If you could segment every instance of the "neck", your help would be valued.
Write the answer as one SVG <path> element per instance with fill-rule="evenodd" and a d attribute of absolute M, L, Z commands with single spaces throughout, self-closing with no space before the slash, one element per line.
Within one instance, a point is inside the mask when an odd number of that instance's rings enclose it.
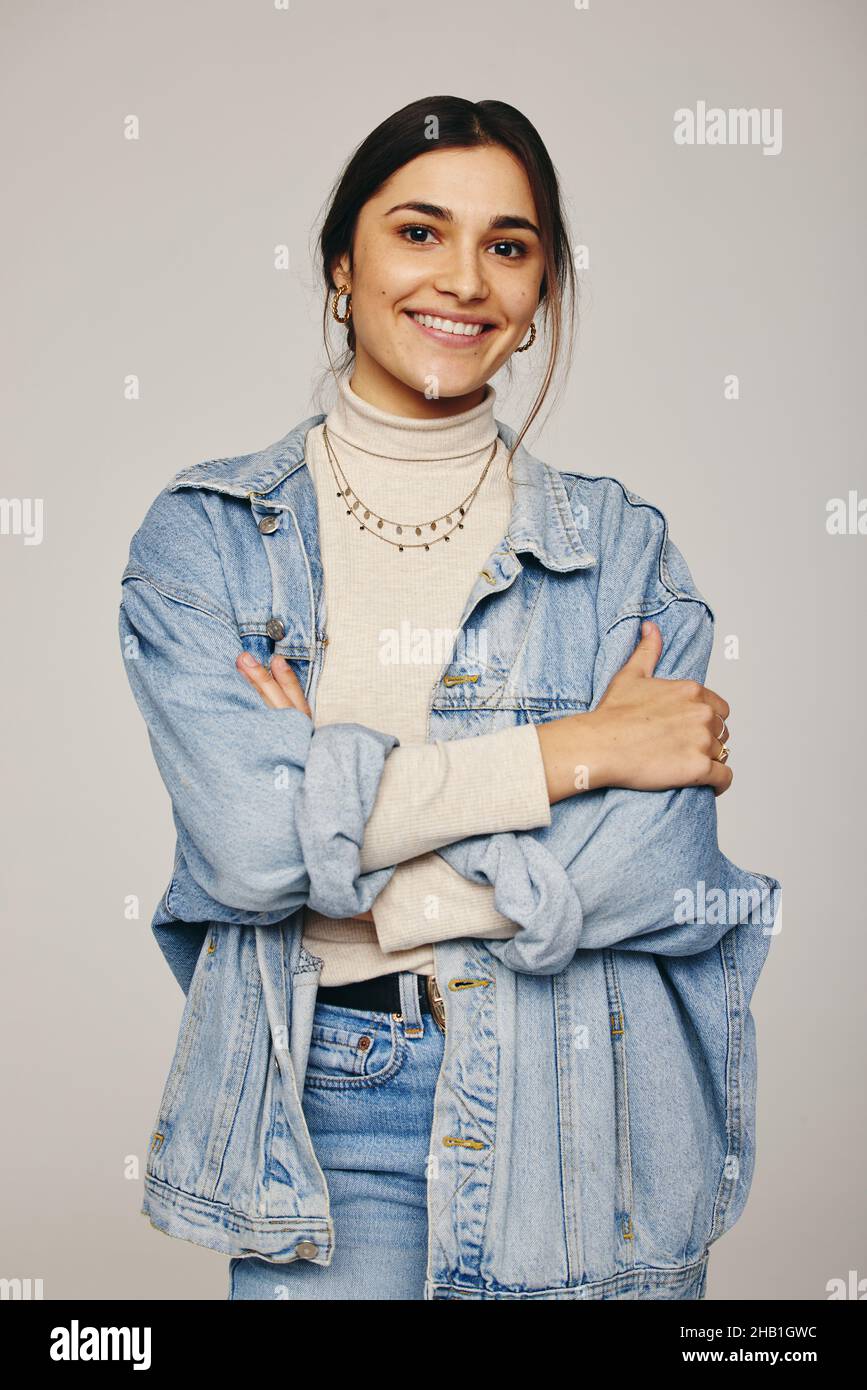
<path fill-rule="evenodd" d="M 354 391 L 354 382 L 345 378 L 339 383 L 337 399 L 326 420 L 327 432 L 339 461 L 344 456 L 362 458 L 365 469 L 393 469 L 394 464 L 441 463 L 449 474 L 466 469 L 473 471 L 493 446 L 498 434 L 494 411 L 496 392 L 489 382 L 483 389 L 482 399 L 470 408 L 455 414 L 425 418 L 395 414 L 367 401 Z"/>

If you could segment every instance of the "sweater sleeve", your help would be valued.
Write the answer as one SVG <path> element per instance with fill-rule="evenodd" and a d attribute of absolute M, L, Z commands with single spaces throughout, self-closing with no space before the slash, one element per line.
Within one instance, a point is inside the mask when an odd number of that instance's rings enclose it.
<path fill-rule="evenodd" d="M 373 906 L 375 928 L 380 948 L 385 954 L 460 937 L 510 939 L 520 928 L 499 912 L 495 904 L 493 886 L 466 880 L 435 851 L 399 865 Z"/>
<path fill-rule="evenodd" d="M 474 835 L 534 829 L 551 825 L 551 811 L 543 759 L 535 725 L 526 724 L 479 736 L 424 744 L 395 747 L 387 758 L 374 808 L 366 826 L 361 854 L 361 870 L 366 873 L 426 856 L 441 847 Z M 437 867 L 435 877 L 460 881 L 460 875 L 451 869 L 446 877 Z M 416 864 L 412 876 L 417 889 L 419 868 Z"/>

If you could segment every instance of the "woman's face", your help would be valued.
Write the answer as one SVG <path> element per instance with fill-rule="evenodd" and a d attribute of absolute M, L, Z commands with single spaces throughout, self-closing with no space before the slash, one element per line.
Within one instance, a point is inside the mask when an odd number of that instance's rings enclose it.
<path fill-rule="evenodd" d="M 537 213 L 524 169 L 508 151 L 498 146 L 426 151 L 398 170 L 361 209 L 354 239 L 354 274 L 345 257 L 336 268 L 335 283 L 350 288 L 357 356 L 351 382 L 352 390 L 379 408 L 408 416 L 450 415 L 472 407 L 482 399 L 485 384 L 525 339 L 538 302 L 544 267 Z M 449 321 L 442 330 L 421 325 L 411 314 L 423 314 Z M 451 323 L 483 325 L 468 334 L 448 332 Z M 337 308 L 345 313 L 345 298 Z"/>

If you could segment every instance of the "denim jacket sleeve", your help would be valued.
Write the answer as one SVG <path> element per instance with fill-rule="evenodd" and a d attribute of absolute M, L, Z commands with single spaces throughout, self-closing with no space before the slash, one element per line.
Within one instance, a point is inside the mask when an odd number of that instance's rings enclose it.
<path fill-rule="evenodd" d="M 171 799 L 180 848 L 192 878 L 217 902 L 245 912 L 292 912 L 306 904 L 331 917 L 353 916 L 369 909 L 394 872 L 394 865 L 362 874 L 359 857 L 365 825 L 374 805 L 387 756 L 399 739 L 351 722 L 319 728 L 300 710 L 270 709 L 234 665 L 243 645 L 212 530 L 195 493 L 161 493 L 133 538 L 121 585 L 119 631 L 125 667 L 135 700 L 144 718 L 156 763 Z"/>
<path fill-rule="evenodd" d="M 523 928 L 508 942 L 488 942 L 488 949 L 513 970 L 528 973 L 560 973 L 578 950 L 608 947 L 674 956 L 696 954 L 716 944 L 732 925 L 767 920 L 767 900 L 781 888 L 776 880 L 739 869 L 722 853 L 717 842 L 716 796 L 709 785 L 654 792 L 614 788 L 585 791 L 552 806 L 552 825 L 532 832 L 477 836 L 436 851 L 466 879 L 493 886 L 496 909 Z M 658 623 L 664 646 L 654 676 L 705 681 L 713 640 L 713 613 L 700 598 L 671 595 L 661 611 L 621 617 L 606 630 L 595 657 L 592 708 L 598 703 L 611 680 L 636 647 L 643 615 Z M 682 556 L 669 544 L 669 555 L 683 565 Z"/>

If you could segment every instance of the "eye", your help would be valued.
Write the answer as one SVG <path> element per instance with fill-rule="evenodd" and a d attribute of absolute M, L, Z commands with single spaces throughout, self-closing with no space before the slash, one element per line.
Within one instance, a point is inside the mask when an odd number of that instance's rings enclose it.
<path fill-rule="evenodd" d="M 502 259 L 520 259 L 526 257 L 528 253 L 527 247 L 522 243 L 510 240 L 502 240 L 492 244 L 495 250 L 502 247 L 511 248 L 515 254 L 496 257 Z M 435 235 L 434 229 L 424 224 L 408 224 L 397 229 L 397 235 L 403 239 L 407 240 L 407 234 L 416 232 Z M 426 240 L 412 238 L 409 243 L 419 246 L 431 245 Z"/>
<path fill-rule="evenodd" d="M 405 233 L 417 231 L 427 233 L 433 233 L 433 229 L 423 224 L 411 224 L 398 229 L 398 235 L 403 238 Z M 410 243 L 417 245 L 423 245 L 430 244 L 423 241 L 417 241 Z"/>
<path fill-rule="evenodd" d="M 514 241 L 501 241 L 494 243 L 495 247 L 514 247 L 518 254 L 514 256 L 498 257 L 504 259 L 519 259 L 527 255 L 527 249 L 524 244 Z"/>

